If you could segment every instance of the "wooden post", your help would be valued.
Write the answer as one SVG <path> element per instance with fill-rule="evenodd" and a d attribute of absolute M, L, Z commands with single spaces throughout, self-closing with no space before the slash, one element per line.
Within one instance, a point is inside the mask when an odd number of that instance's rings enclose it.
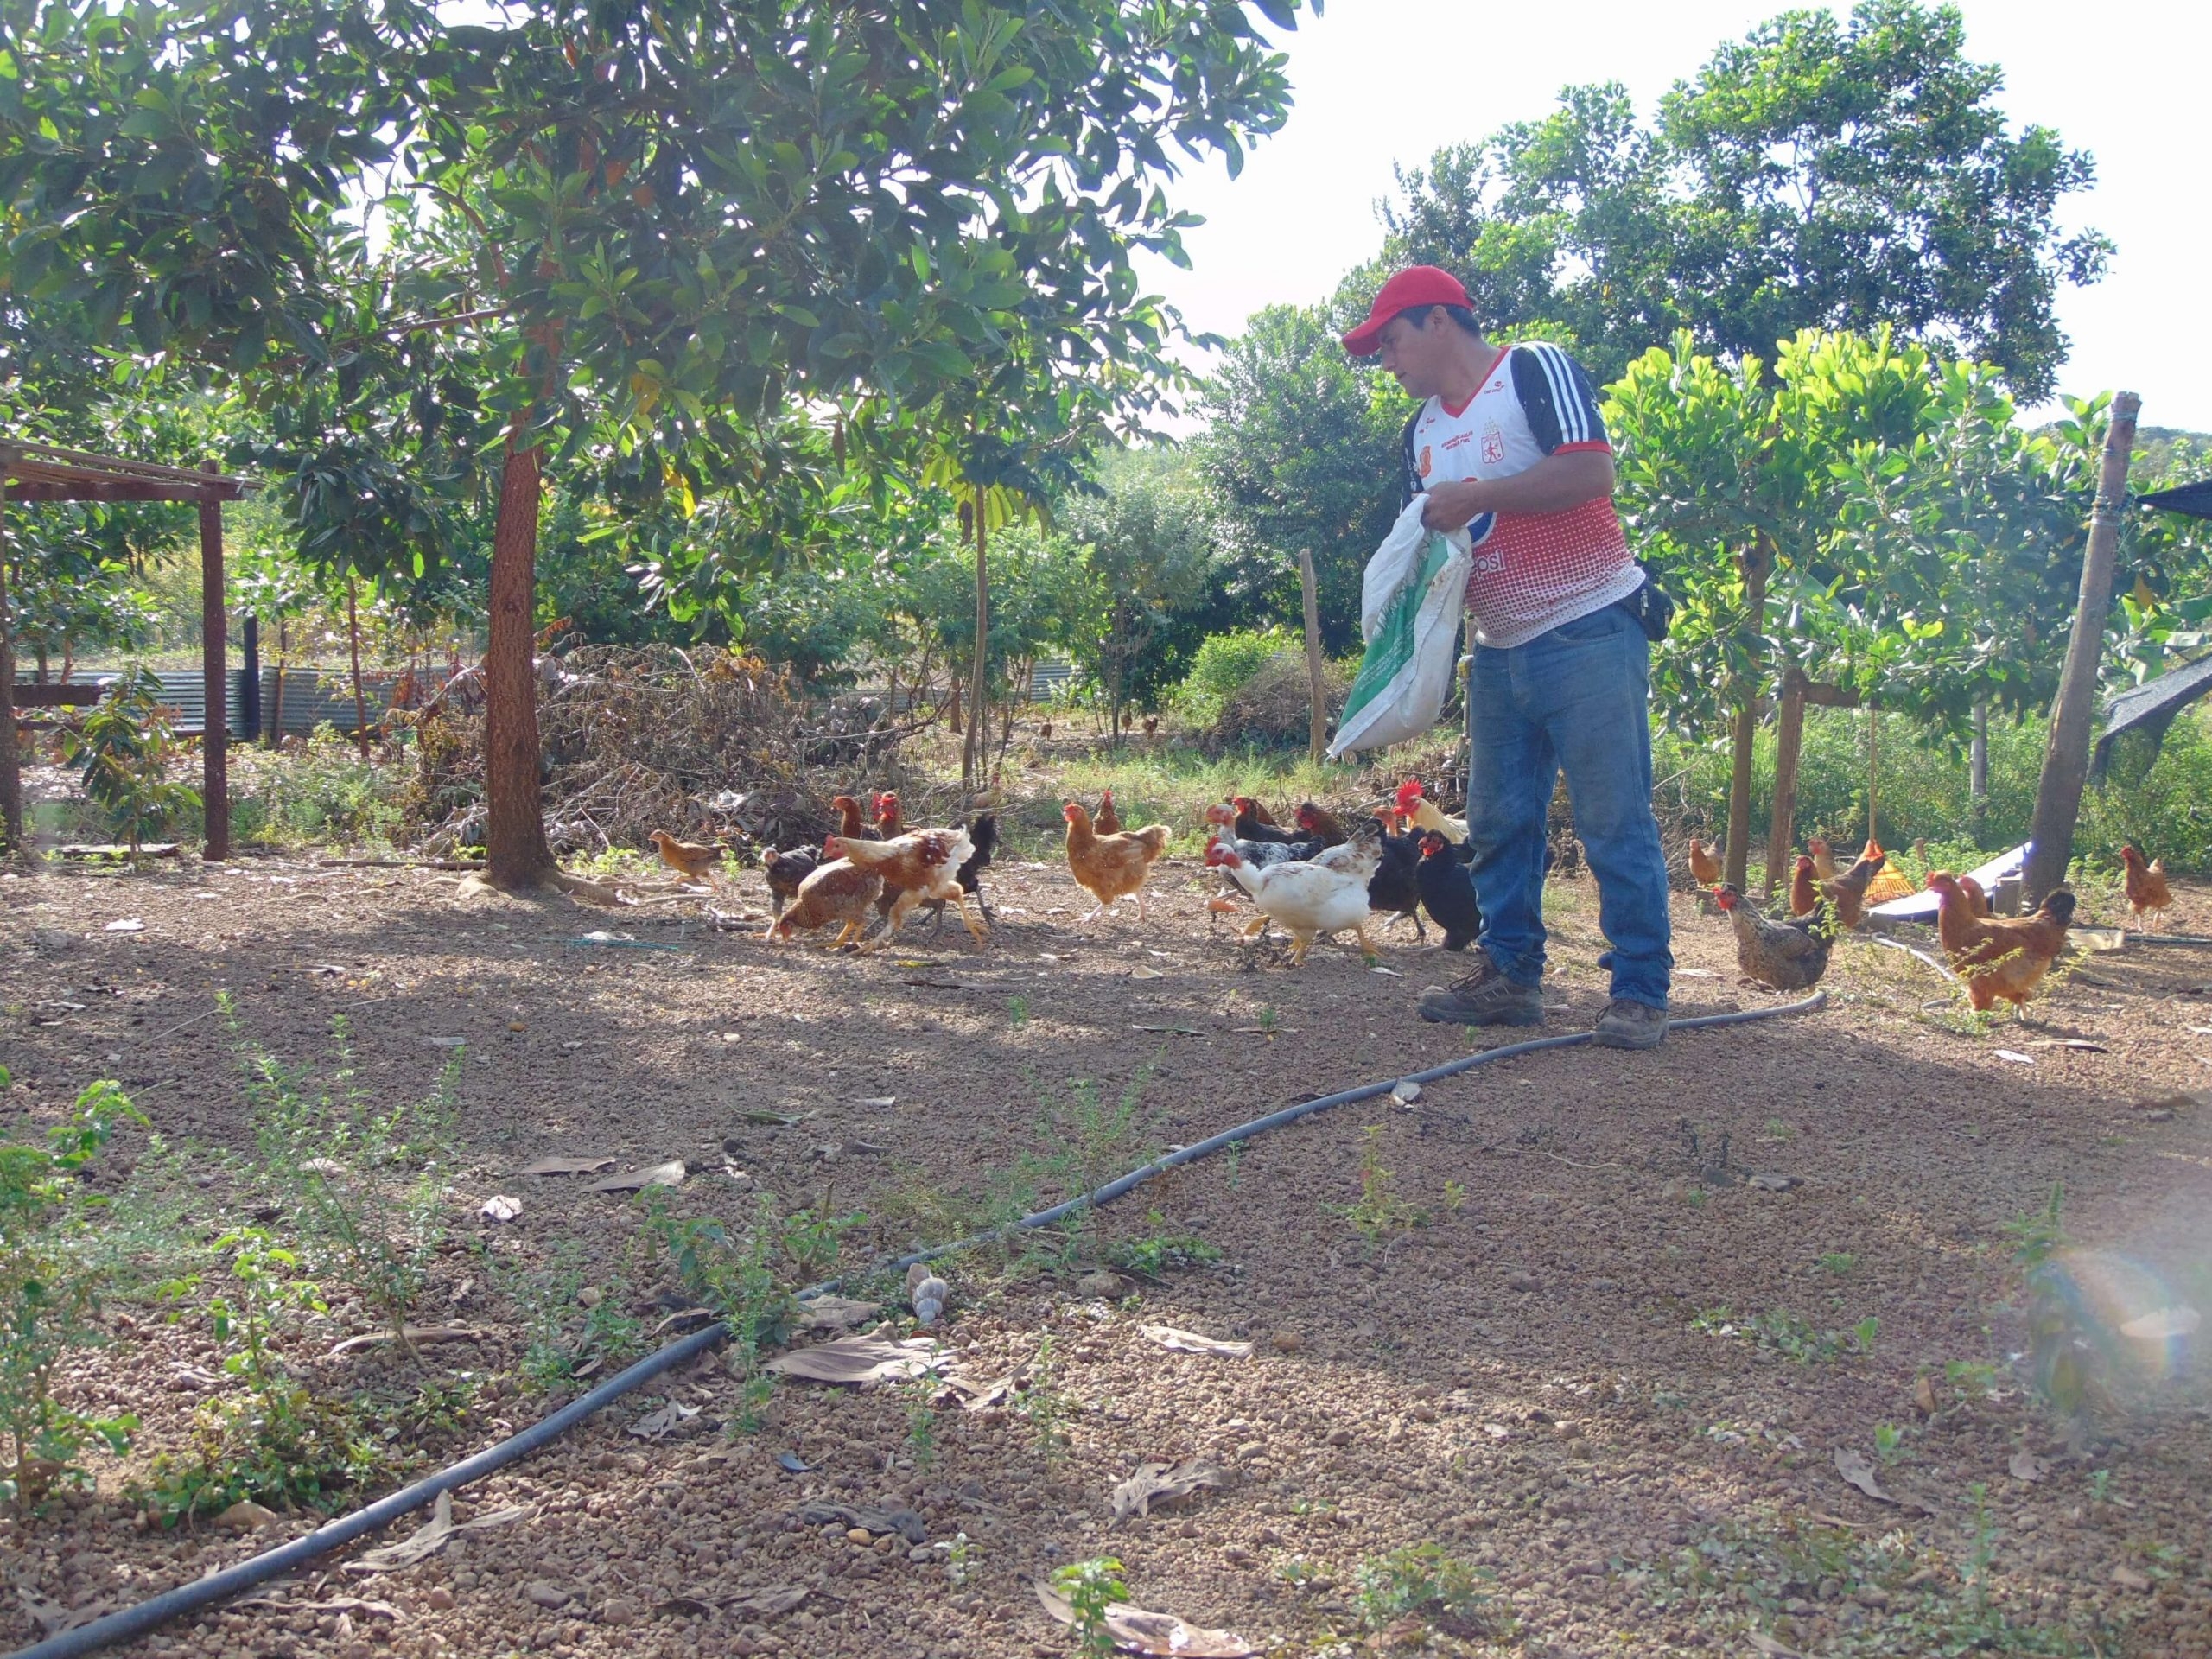
<path fill-rule="evenodd" d="M 1300 548 L 1299 556 L 1302 595 L 1305 648 L 1309 683 L 1310 713 L 1309 760 L 1318 766 L 1326 751 L 1327 720 L 1325 685 L 1318 611 L 1318 582 L 1310 548 Z"/>
<path fill-rule="evenodd" d="M 1724 879 L 1740 891 L 1747 885 L 1750 798 L 1761 664 L 1755 659 L 1738 689 L 1745 699 L 1734 720 L 1732 748 L 1732 773 L 1729 823 L 1724 862 Z M 1757 641 L 1763 634 L 1767 581 L 1774 562 L 1772 541 L 1762 531 L 1742 557 L 1749 637 Z"/>
<path fill-rule="evenodd" d="M 221 500 L 211 494 L 199 502 L 202 591 L 204 720 L 203 726 L 203 778 L 204 859 L 211 862 L 226 860 L 229 851 L 230 828 L 227 796 L 226 625 L 226 588 Z M 204 462 L 203 470 L 213 474 L 219 470 L 213 460 Z"/>
<path fill-rule="evenodd" d="M 988 786 L 988 630 L 989 616 L 989 599 L 987 560 L 986 498 L 981 487 L 976 492 L 976 636 L 969 725 L 975 751 L 976 788 Z"/>
<path fill-rule="evenodd" d="M 257 616 L 250 610 L 242 616 L 241 626 L 242 740 L 250 746 L 261 737 L 262 709 L 260 676 L 259 624 Z"/>
<path fill-rule="evenodd" d="M 359 753 L 365 762 L 368 760 L 370 745 L 360 662 L 360 642 L 357 601 L 358 578 L 348 573 L 347 613 L 353 691 L 356 709 L 356 738 Z"/>
<path fill-rule="evenodd" d="M 3 466 L 0 467 L 0 827 L 10 856 L 20 856 L 22 850 L 22 830 L 19 741 L 15 715 L 13 645 L 10 601 L 6 585 L 6 544 L 5 524 L 6 478 Z"/>
<path fill-rule="evenodd" d="M 1988 702 L 1985 700 L 1975 702 L 1973 709 L 1973 725 L 1969 753 L 1969 800 L 1978 812 L 1986 806 L 1988 791 Z"/>
<path fill-rule="evenodd" d="M 1866 842 L 1870 846 L 1878 842 L 1877 825 L 1878 773 L 1878 711 L 1871 705 L 1868 709 L 1869 730 L 1868 752 L 1868 813 Z"/>
<path fill-rule="evenodd" d="M 2070 860 L 2072 841 L 2090 755 L 2096 683 L 2110 601 L 2120 520 L 2140 398 L 2134 392 L 2120 391 L 2113 401 L 2080 586 L 2077 607 L 2054 706 L 2031 828 L 2031 845 L 2023 880 L 2023 904 L 2032 907 L 2062 883 Z"/>
<path fill-rule="evenodd" d="M 276 659 L 269 717 L 266 722 L 267 746 L 272 749 L 281 749 L 283 690 L 288 656 L 288 620 L 280 613 L 278 619 L 278 637 Z"/>
<path fill-rule="evenodd" d="M 1779 709 L 1773 794 L 1764 879 L 1765 893 L 1770 898 L 1777 890 L 1794 840 L 1795 795 L 1801 756 L 1808 680 L 1802 671 L 1793 665 L 1784 672 Z"/>

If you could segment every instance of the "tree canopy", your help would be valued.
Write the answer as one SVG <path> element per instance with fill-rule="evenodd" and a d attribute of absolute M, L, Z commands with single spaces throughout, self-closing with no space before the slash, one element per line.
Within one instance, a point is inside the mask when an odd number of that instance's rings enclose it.
<path fill-rule="evenodd" d="M 1772 359 L 1777 343 L 1808 328 L 1872 333 L 1885 326 L 1940 353 L 1997 365 L 2012 392 L 2031 402 L 2049 396 L 2067 346 L 2054 314 L 2059 286 L 2096 281 L 2112 249 L 2095 231 L 2062 232 L 2059 203 L 2094 182 L 2093 160 L 2041 125 L 2012 132 L 1996 103 L 2002 72 L 1967 57 L 1961 13 L 1915 0 L 1861 0 L 1846 21 L 1824 10 L 1786 11 L 1721 48 L 1643 124 L 1619 85 L 1570 86 L 1552 115 L 1439 151 L 1425 167 L 1401 172 L 1402 200 L 1385 205 L 1389 261 L 1438 263 L 1466 280 L 1480 317 L 1509 335 L 1541 334 L 1576 348 L 1601 384 L 1684 327 L 1704 351 Z"/>

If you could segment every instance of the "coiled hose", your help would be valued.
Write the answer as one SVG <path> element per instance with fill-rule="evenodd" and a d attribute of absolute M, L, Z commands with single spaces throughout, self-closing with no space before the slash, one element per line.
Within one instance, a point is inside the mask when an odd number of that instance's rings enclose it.
<path fill-rule="evenodd" d="M 382 1529 L 406 1514 L 429 1505 L 442 1494 L 468 1484 L 531 1454 L 613 1402 L 713 1346 L 728 1333 L 717 1323 L 685 1337 L 639 1361 L 533 1426 L 486 1449 L 302 1536 L 232 1567 L 21 1649 L 9 1659 L 69 1659 L 145 1633 L 170 1620 L 199 1611 Z M 1108 1204 L 1171 1169 L 1332 1108 L 1386 1096 L 1402 1081 L 1425 1084 L 1500 1060 L 1589 1042 L 1592 1033 L 1578 1032 L 1484 1050 L 1426 1070 L 1362 1085 L 1282 1109 L 1175 1151 L 1084 1194 L 982 1234 L 903 1255 L 887 1265 L 894 1269 L 990 1243 L 1014 1233 L 1052 1226 L 1081 1210 Z M 1826 1003 L 1826 993 L 1817 992 L 1802 1001 L 1762 1009 L 1669 1020 L 1670 1032 L 1731 1026 L 1817 1010 Z M 803 1300 L 824 1294 L 842 1281 L 831 1280 L 798 1293 Z"/>

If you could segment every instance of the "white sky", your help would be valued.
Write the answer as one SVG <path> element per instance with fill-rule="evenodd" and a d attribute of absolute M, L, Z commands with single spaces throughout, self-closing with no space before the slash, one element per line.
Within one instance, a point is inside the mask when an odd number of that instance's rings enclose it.
<path fill-rule="evenodd" d="M 1573 5 L 1495 0 L 1328 0 L 1326 14 L 1285 39 L 1297 101 L 1285 130 L 1261 144 L 1234 182 L 1219 162 L 1188 172 L 1170 198 L 1209 221 L 1185 236 L 1194 270 L 1147 260 L 1146 283 L 1180 308 L 1194 329 L 1233 336 L 1251 313 L 1271 302 L 1312 303 L 1328 295 L 1344 270 L 1374 253 L 1382 235 L 1373 203 L 1392 189 L 1392 163 L 1421 164 L 1442 143 L 1477 140 L 1506 122 L 1543 115 L 1563 85 L 1621 80 L 1646 118 L 1673 81 L 1694 74 L 1719 42 L 1787 8 L 1787 0 L 1583 0 Z M 2058 316 L 2072 346 L 2058 383 L 2069 394 L 2126 387 L 2142 394 L 2144 423 L 2212 431 L 2212 334 L 2201 320 L 2212 245 L 2205 213 L 2212 10 L 2203 0 L 2143 0 L 2114 8 L 2042 0 L 1961 0 L 1971 58 L 2002 66 L 2005 84 L 1998 99 L 2013 129 L 2044 124 L 2096 161 L 2095 188 L 2062 204 L 2066 229 L 2094 225 L 2119 245 L 2105 279 L 2087 289 L 2061 289 Z"/>

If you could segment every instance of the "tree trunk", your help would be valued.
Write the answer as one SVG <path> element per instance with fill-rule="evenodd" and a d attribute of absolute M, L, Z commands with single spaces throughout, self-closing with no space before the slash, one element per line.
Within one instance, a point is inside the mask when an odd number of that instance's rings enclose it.
<path fill-rule="evenodd" d="M 963 783 L 975 789 L 987 786 L 989 760 L 988 742 L 988 634 L 989 607 L 984 493 L 979 488 L 975 493 L 974 529 L 976 588 L 976 644 L 970 683 L 972 690 L 967 745 L 963 748 Z"/>
<path fill-rule="evenodd" d="M 1871 705 L 1868 709 L 1869 730 L 1868 752 L 1868 812 L 1866 841 L 1868 845 L 1877 844 L 1878 840 L 1877 827 L 1878 797 L 1878 713 Z"/>
<path fill-rule="evenodd" d="M 956 673 L 949 681 L 949 728 L 953 734 L 964 734 L 963 699 L 963 682 Z M 963 758 L 967 750 L 963 743 Z"/>
<path fill-rule="evenodd" d="M 1309 683 L 1309 762 L 1318 766 L 1325 753 L 1327 730 L 1326 695 L 1318 610 L 1318 588 L 1316 574 L 1310 549 L 1301 548 L 1299 553 L 1306 655 Z"/>
<path fill-rule="evenodd" d="M 230 832 L 227 787 L 226 613 L 221 502 L 205 499 L 198 505 L 202 570 L 203 684 L 205 708 L 203 724 L 203 859 L 218 862 L 228 857 Z M 203 469 L 211 474 L 219 470 L 211 460 Z"/>
<path fill-rule="evenodd" d="M 1724 871 L 1725 879 L 1741 891 L 1745 886 L 1748 865 L 1750 805 L 1754 741 L 1758 714 L 1758 693 L 1762 676 L 1762 645 L 1766 584 L 1772 557 L 1772 543 L 1763 533 L 1743 559 L 1751 660 L 1736 687 L 1742 700 L 1734 721 L 1729 821 Z"/>
<path fill-rule="evenodd" d="M 1973 710 L 1973 728 L 1969 753 L 1969 785 L 1970 799 L 1978 815 L 1986 805 L 1988 791 L 1988 705 L 1986 700 L 1974 703 Z"/>
<path fill-rule="evenodd" d="M 1772 806 L 1764 880 L 1765 893 L 1770 899 L 1778 887 L 1793 844 L 1795 795 L 1801 758 L 1805 706 L 1805 676 L 1795 665 L 1784 673 L 1780 702 Z"/>
<path fill-rule="evenodd" d="M 35 662 L 34 683 L 43 685 L 48 682 L 49 667 L 48 645 L 42 638 L 34 647 Z"/>
<path fill-rule="evenodd" d="M 11 856 L 20 856 L 22 850 L 22 831 L 19 739 L 14 707 L 14 653 L 6 578 L 5 475 L 0 472 L 0 834 L 4 834 L 6 850 Z"/>
<path fill-rule="evenodd" d="M 360 642 L 357 600 L 358 580 L 349 575 L 347 599 L 347 613 L 352 684 L 356 712 L 356 739 L 359 753 L 364 763 L 369 760 L 370 742 L 360 661 Z"/>
<path fill-rule="evenodd" d="M 2031 845 L 2022 886 L 2023 905 L 2034 906 L 2062 883 L 2070 860 L 2072 841 L 2089 759 L 2096 686 L 2111 594 L 2117 540 L 2139 399 L 2133 392 L 2121 391 L 2113 400 L 2075 619 L 2055 702 L 2031 824 Z"/>
<path fill-rule="evenodd" d="M 288 658 L 288 620 L 280 614 L 278 620 L 278 637 L 275 680 L 272 690 L 267 734 L 267 746 L 273 750 L 281 748 L 283 734 L 282 717 L 284 683 Z"/>
<path fill-rule="evenodd" d="M 540 503 L 540 448 L 518 448 L 510 437 L 494 532 L 487 639 L 483 666 L 486 707 L 485 772 L 487 812 L 487 881 L 508 891 L 541 887 L 555 874 L 556 866 L 546 839 L 541 806 L 541 753 L 536 704 L 537 683 L 534 666 L 534 560 Z"/>

